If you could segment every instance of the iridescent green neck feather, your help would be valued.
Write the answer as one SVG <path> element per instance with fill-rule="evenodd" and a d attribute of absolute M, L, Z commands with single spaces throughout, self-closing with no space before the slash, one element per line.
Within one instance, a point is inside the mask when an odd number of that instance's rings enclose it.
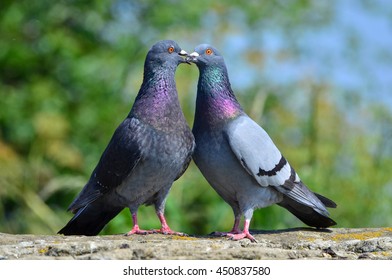
<path fill-rule="evenodd" d="M 212 126 L 217 125 L 228 119 L 232 119 L 240 115 L 243 111 L 234 94 L 231 88 L 226 68 L 224 65 L 215 64 L 202 67 L 200 67 L 200 74 L 198 84 L 198 91 L 197 95 L 195 119 L 202 121 L 200 122 Z"/>

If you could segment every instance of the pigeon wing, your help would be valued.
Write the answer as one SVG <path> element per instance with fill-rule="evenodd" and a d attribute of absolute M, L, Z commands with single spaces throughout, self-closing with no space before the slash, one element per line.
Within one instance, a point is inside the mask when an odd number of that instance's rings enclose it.
<path fill-rule="evenodd" d="M 226 127 L 225 132 L 226 137 L 233 152 L 242 165 L 247 171 L 262 187 L 275 186 L 281 186 L 291 177 L 291 167 L 282 155 L 266 132 L 260 126 L 247 116 L 241 116 L 233 121 Z"/>
<path fill-rule="evenodd" d="M 225 135 L 233 153 L 247 171 L 258 183 L 262 187 L 272 187 L 296 201 L 300 203 L 313 208 L 322 215 L 328 215 L 328 212 L 322 202 L 303 184 L 294 170 L 280 152 L 267 133 L 255 122 L 247 116 L 243 115 L 234 120 L 226 126 Z"/>
<path fill-rule="evenodd" d="M 132 171 L 138 163 L 141 157 L 140 141 L 141 130 L 143 129 L 140 121 L 134 118 L 126 118 L 119 126 L 114 133 L 109 143 L 101 157 L 88 182 L 80 194 L 69 207 L 68 210 L 75 212 L 79 209 L 94 201 L 109 191 L 117 187 L 130 175 Z"/>

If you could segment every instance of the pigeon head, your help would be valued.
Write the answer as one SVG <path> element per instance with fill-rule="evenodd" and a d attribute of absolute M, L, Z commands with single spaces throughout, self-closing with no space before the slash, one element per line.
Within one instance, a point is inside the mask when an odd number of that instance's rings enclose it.
<path fill-rule="evenodd" d="M 158 95 L 162 97 L 162 101 L 170 101 L 165 98 L 167 93 L 172 93 L 174 99 L 177 99 L 177 92 L 174 77 L 178 65 L 182 63 L 187 63 L 185 59 L 187 52 L 181 49 L 179 45 L 174 40 L 162 40 L 153 45 L 148 52 L 145 60 L 144 69 L 143 82 L 137 98 L 148 97 L 148 96 L 153 97 Z"/>
<path fill-rule="evenodd" d="M 201 85 L 208 85 L 216 87 L 222 86 L 230 88 L 230 84 L 224 58 L 216 48 L 208 44 L 201 44 L 196 47 L 193 53 L 189 54 L 186 58 L 186 62 L 196 64 L 199 69 L 200 73 L 200 78 L 206 80 L 202 82 Z"/>
<path fill-rule="evenodd" d="M 224 60 L 217 49 L 212 46 L 208 44 L 201 44 L 195 48 L 194 52 L 186 56 L 186 62 L 191 62 L 196 64 L 201 69 L 206 67 L 224 65 Z"/>
<path fill-rule="evenodd" d="M 182 122 L 183 115 L 179 103 L 175 80 L 175 74 L 177 67 L 180 63 L 185 63 L 186 52 L 180 48 L 176 42 L 172 40 L 165 40 L 156 42 L 151 48 L 147 54 L 144 66 L 143 82 L 136 98 L 132 109 L 129 115 L 134 116 L 140 119 L 156 128 L 166 129 L 171 123 L 166 120 L 171 119 L 177 119 Z"/>
<path fill-rule="evenodd" d="M 196 116 L 208 123 L 212 124 L 221 120 L 233 118 L 242 113 L 242 109 L 235 96 L 231 88 L 227 70 L 223 57 L 217 49 L 210 45 L 206 44 L 201 44 L 195 48 L 195 51 L 186 57 L 186 61 L 197 65 L 200 73 L 199 78 L 196 105 Z"/>
<path fill-rule="evenodd" d="M 162 65 L 164 68 L 171 69 L 175 68 L 181 63 L 186 63 L 185 58 L 187 52 L 181 49 L 179 45 L 175 41 L 171 40 L 162 40 L 153 45 L 149 51 L 146 58 L 145 67 L 150 69 L 154 69 Z"/>

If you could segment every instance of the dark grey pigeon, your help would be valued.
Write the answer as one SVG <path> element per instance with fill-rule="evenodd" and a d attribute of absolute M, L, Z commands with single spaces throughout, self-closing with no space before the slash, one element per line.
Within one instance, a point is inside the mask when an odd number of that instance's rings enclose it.
<path fill-rule="evenodd" d="M 155 43 L 149 51 L 145 61 L 143 82 L 130 113 L 116 130 L 86 185 L 78 196 L 69 207 L 75 215 L 59 233 L 66 235 L 97 235 L 108 222 L 112 219 L 124 208 L 128 207 L 132 215 L 133 227 L 127 234 L 145 234 L 159 232 L 165 234 L 183 234 L 172 231 L 166 222 L 164 215 L 165 201 L 173 182 L 183 174 L 189 165 L 194 147 L 194 138 L 190 129 L 187 124 L 179 104 L 175 81 L 175 73 L 177 66 L 185 61 L 183 57 L 187 54 L 174 41 L 166 40 Z M 143 204 L 149 205 L 153 204 L 161 224 L 161 229 L 148 231 L 139 229 L 137 218 L 138 207 Z"/>
<path fill-rule="evenodd" d="M 337 207 L 334 202 L 309 190 L 300 179 L 298 175 L 283 156 L 265 131 L 244 112 L 232 91 L 224 59 L 214 47 L 205 44 L 197 46 L 194 52 L 187 57 L 187 61 L 196 63 L 200 72 L 197 91 L 196 109 L 193 130 L 196 146 L 193 158 L 200 171 L 215 190 L 233 209 L 235 219 L 233 229 L 227 233 L 216 233 L 217 235 L 228 236 L 235 240 L 246 238 L 255 241 L 254 237 L 249 233 L 249 226 L 254 209 L 266 207 L 273 204 L 277 204 L 287 209 L 307 225 L 319 228 L 325 228 L 336 224 L 332 219 L 328 218 L 329 214 L 326 207 Z M 242 214 L 245 218 L 243 232 L 239 228 L 239 224 Z"/>

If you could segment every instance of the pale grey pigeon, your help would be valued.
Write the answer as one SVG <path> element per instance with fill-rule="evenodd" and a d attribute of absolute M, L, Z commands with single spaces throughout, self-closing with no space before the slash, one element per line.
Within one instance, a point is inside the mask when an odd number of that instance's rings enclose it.
<path fill-rule="evenodd" d="M 243 111 L 232 90 L 224 60 L 217 49 L 207 44 L 202 44 L 195 48 L 195 52 L 187 56 L 187 61 L 195 63 L 200 71 L 197 89 L 196 108 L 193 129 L 196 145 L 193 157 L 196 164 L 206 179 L 219 195 L 232 207 L 235 219 L 233 229 L 227 233 L 216 233 L 217 235 L 228 236 L 235 240 L 246 238 L 255 241 L 254 237 L 249 233 L 249 224 L 255 209 L 277 204 L 287 209 L 307 225 L 319 228 L 325 228 L 337 224 L 329 216 L 326 207 L 337 207 L 334 202 L 309 190 L 301 180 L 296 172 L 282 155 L 267 133 Z M 239 223 L 243 214 L 245 218 L 244 230 L 239 230 Z"/>
<path fill-rule="evenodd" d="M 179 64 L 185 62 L 184 57 L 187 53 L 181 49 L 176 42 L 169 40 L 156 42 L 149 51 L 145 61 L 143 82 L 130 113 L 116 130 L 86 185 L 78 196 L 69 207 L 75 215 L 59 233 L 66 235 L 97 235 L 108 222 L 112 219 L 123 209 L 128 207 L 132 215 L 133 227 L 127 234 L 143 234 L 159 232 L 165 234 L 183 234 L 172 231 L 166 222 L 164 214 L 165 201 L 173 182 L 183 174 L 189 165 L 194 147 L 194 138 L 181 110 L 178 98 L 175 81 L 175 72 Z M 155 206 L 156 213 L 161 223 L 161 230 L 141 230 L 138 225 L 137 216 L 138 207 L 143 204 Z"/>

